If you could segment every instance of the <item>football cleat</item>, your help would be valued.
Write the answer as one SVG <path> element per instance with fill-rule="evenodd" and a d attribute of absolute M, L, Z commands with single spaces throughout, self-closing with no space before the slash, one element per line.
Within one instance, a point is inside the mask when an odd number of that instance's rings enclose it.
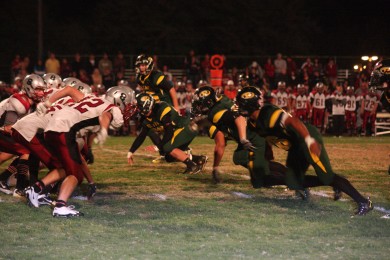
<path fill-rule="evenodd" d="M 24 190 L 16 189 L 14 189 L 13 193 L 13 197 L 20 198 L 25 198 L 26 194 Z"/>
<path fill-rule="evenodd" d="M 310 192 L 308 188 L 306 188 L 302 190 L 295 190 L 295 192 L 296 196 L 300 198 L 305 201 L 309 200 L 310 196 Z"/>
<path fill-rule="evenodd" d="M 68 218 L 72 217 L 83 216 L 84 214 L 76 210 L 74 210 L 74 206 L 72 205 L 69 206 L 57 207 L 56 206 L 53 210 L 53 214 L 52 212 L 53 217 L 57 217 Z"/>
<path fill-rule="evenodd" d="M 361 216 L 365 215 L 374 208 L 372 202 L 368 196 L 367 202 L 362 203 L 358 203 L 358 208 L 356 212 L 355 211 L 355 215 Z"/>
<path fill-rule="evenodd" d="M 90 184 L 88 185 L 88 189 L 87 196 L 88 200 L 92 199 L 96 194 L 97 190 L 97 188 L 96 184 Z"/>
<path fill-rule="evenodd" d="M 39 193 L 37 193 L 35 192 L 33 187 L 31 186 L 27 188 L 25 192 L 25 196 L 26 196 L 28 201 L 28 205 L 34 207 L 38 208 L 40 204 L 39 203 Z"/>
<path fill-rule="evenodd" d="M 195 163 L 202 166 L 201 169 L 201 170 L 205 170 L 204 169 L 208 160 L 208 156 L 205 156 L 201 155 L 198 160 L 193 160 Z"/>
<path fill-rule="evenodd" d="M 160 156 L 152 160 L 152 163 L 156 163 L 155 164 L 159 163 L 163 163 L 165 160 L 165 156 Z"/>
<path fill-rule="evenodd" d="M 9 195 L 12 194 L 14 193 L 10 190 L 10 189 L 6 182 L 4 181 L 0 181 L 0 191 L 4 193 Z"/>
<path fill-rule="evenodd" d="M 212 179 L 215 184 L 217 184 L 221 182 L 220 175 L 219 177 L 220 173 L 218 170 L 214 169 L 212 172 Z"/>
<path fill-rule="evenodd" d="M 39 206 L 47 205 L 51 206 L 55 206 L 55 201 L 50 198 L 49 195 L 50 194 L 40 194 L 42 195 L 38 195 L 38 200 Z"/>
<path fill-rule="evenodd" d="M 183 173 L 184 174 L 195 174 L 199 173 L 202 169 L 202 165 L 198 164 L 193 164 L 195 165 L 190 166 L 189 165 Z"/>
<path fill-rule="evenodd" d="M 342 195 L 342 194 L 341 190 L 337 189 L 338 188 L 333 188 L 334 194 L 333 198 L 335 202 L 336 201 L 340 200 L 340 199 Z"/>

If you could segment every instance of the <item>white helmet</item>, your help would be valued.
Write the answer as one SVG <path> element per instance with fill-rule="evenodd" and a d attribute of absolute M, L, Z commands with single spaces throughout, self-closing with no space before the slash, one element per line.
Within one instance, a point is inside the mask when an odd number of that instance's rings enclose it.
<path fill-rule="evenodd" d="M 135 93 L 131 88 L 124 86 L 114 86 L 107 90 L 105 98 L 107 100 L 111 103 L 114 104 L 119 107 L 122 111 L 122 113 L 125 109 L 127 105 L 136 103 L 135 102 Z"/>
<path fill-rule="evenodd" d="M 54 73 L 47 73 L 43 75 L 43 78 L 45 81 L 48 89 L 53 88 L 60 88 L 62 85 L 62 80 L 60 76 Z"/>
<path fill-rule="evenodd" d="M 122 80 L 124 79 L 121 80 L 118 82 L 118 86 L 125 86 L 129 87 L 129 82 L 126 80 Z"/>
<path fill-rule="evenodd" d="M 73 77 L 67 77 L 69 78 L 65 78 L 62 83 L 62 85 L 63 87 L 68 86 L 72 86 L 72 87 L 79 83 L 80 83 L 82 82 L 78 79 Z"/>
<path fill-rule="evenodd" d="M 27 96 L 35 101 L 39 101 L 44 97 L 38 97 L 36 94 L 36 90 L 43 90 L 43 91 L 48 88 L 47 87 L 43 78 L 36 74 L 29 74 L 24 78 L 22 86 L 22 90 L 27 94 Z"/>
<path fill-rule="evenodd" d="M 76 84 L 73 86 L 72 87 L 78 90 L 86 95 L 88 95 L 92 93 L 92 89 L 88 84 L 82 83 L 80 80 L 80 82 Z"/>

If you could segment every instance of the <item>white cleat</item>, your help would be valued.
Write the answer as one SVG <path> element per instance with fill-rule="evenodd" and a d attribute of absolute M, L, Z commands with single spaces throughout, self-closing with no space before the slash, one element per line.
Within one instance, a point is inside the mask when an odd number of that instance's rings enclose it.
<path fill-rule="evenodd" d="M 58 217 L 67 218 L 74 217 L 83 216 L 84 214 L 76 210 L 74 210 L 74 206 L 70 205 L 71 206 L 55 207 L 54 209 L 52 215 L 53 213 L 53 217 Z"/>
<path fill-rule="evenodd" d="M 37 193 L 35 192 L 33 187 L 31 186 L 27 188 L 25 192 L 28 202 L 28 203 L 30 206 L 38 208 L 39 206 L 39 193 Z"/>

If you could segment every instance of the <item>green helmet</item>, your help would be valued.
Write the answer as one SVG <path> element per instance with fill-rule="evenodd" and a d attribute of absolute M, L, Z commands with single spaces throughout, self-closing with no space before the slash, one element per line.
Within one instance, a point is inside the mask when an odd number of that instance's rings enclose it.
<path fill-rule="evenodd" d="M 254 111 L 260 109 L 263 105 L 263 97 L 262 93 L 258 88 L 251 86 L 250 87 L 246 87 L 242 89 L 237 93 L 236 100 L 236 104 L 239 108 L 239 113 L 244 116 L 248 116 L 249 115 Z"/>
<path fill-rule="evenodd" d="M 212 87 L 208 86 L 203 86 L 196 89 L 193 96 L 191 111 L 191 117 L 193 118 L 200 115 L 206 115 L 211 108 L 212 108 L 217 101 L 217 98 L 215 90 Z"/>
<path fill-rule="evenodd" d="M 137 102 L 137 106 L 139 111 L 142 115 L 146 115 L 153 109 L 155 102 L 154 98 L 150 95 L 146 93 L 139 93 L 136 97 Z"/>

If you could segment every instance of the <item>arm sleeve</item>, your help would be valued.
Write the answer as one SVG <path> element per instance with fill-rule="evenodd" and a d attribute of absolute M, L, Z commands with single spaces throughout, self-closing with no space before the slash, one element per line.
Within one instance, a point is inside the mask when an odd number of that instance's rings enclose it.
<path fill-rule="evenodd" d="M 148 131 L 149 130 L 145 127 L 142 127 L 142 128 L 139 135 L 137 136 L 129 150 L 129 152 L 133 153 L 141 146 L 145 139 L 147 135 Z"/>
<path fill-rule="evenodd" d="M 15 124 L 18 119 L 18 115 L 17 112 L 13 111 L 6 111 L 4 116 L 4 124 L 3 124 L 4 126 L 11 125 Z"/>

